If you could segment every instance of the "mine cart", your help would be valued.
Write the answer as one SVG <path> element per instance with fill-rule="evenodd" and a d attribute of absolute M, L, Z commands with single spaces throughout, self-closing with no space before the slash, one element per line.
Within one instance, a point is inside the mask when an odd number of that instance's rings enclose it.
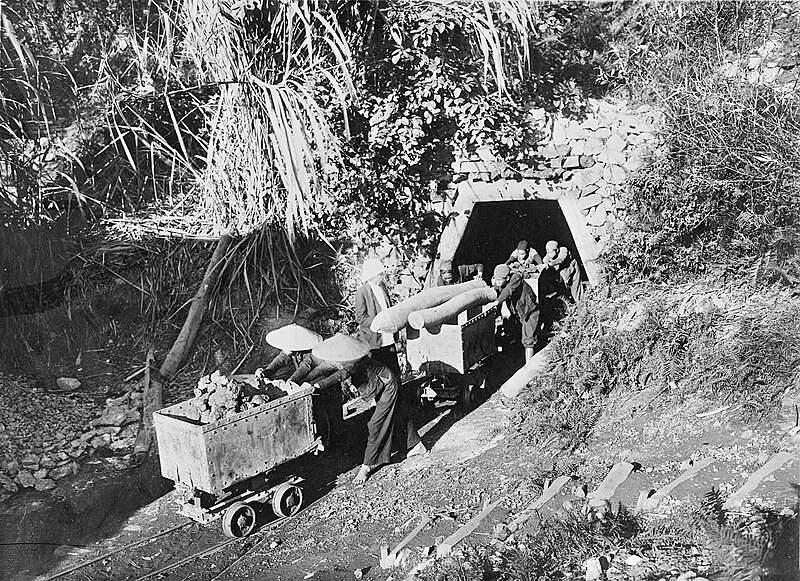
<path fill-rule="evenodd" d="M 422 401 L 432 401 L 437 398 L 458 400 L 466 413 L 471 407 L 473 387 L 481 383 L 481 364 L 491 355 L 497 352 L 495 337 L 497 311 L 494 305 L 486 305 L 461 312 L 458 316 L 434 329 L 425 328 L 418 330 L 407 328 L 407 359 L 416 376 L 406 383 L 413 387 Z"/>
<path fill-rule="evenodd" d="M 212 423 L 204 424 L 186 417 L 186 401 L 155 412 L 154 417 L 162 475 L 176 482 L 176 488 L 183 491 L 180 513 L 200 523 L 206 523 L 221 517 L 224 534 L 233 537 L 248 536 L 256 526 L 256 503 L 269 503 L 277 517 L 292 517 L 300 508 L 304 498 L 298 477 L 276 479 L 273 474 L 276 468 L 307 453 L 321 450 L 321 441 L 317 436 L 312 411 L 312 391 L 309 387 Z M 237 380 L 253 382 L 253 376 L 233 376 Z"/>

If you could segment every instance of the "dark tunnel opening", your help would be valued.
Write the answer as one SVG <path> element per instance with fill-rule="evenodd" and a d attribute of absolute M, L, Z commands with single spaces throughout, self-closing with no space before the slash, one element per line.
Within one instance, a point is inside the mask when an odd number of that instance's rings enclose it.
<path fill-rule="evenodd" d="M 457 248 L 454 259 L 455 265 L 479 263 L 484 263 L 485 280 L 489 281 L 495 265 L 505 262 L 520 240 L 525 240 L 544 257 L 546 241 L 555 240 L 562 246 L 566 246 L 581 265 L 582 278 L 585 278 L 585 271 L 571 231 L 558 202 L 554 200 L 518 200 L 476 203 L 471 212 L 466 228 Z"/>

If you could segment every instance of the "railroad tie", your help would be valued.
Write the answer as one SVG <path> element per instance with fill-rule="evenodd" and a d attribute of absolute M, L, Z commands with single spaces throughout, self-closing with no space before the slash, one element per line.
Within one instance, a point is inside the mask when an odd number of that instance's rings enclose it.
<path fill-rule="evenodd" d="M 597 507 L 602 506 L 613 497 L 619 485 L 626 480 L 634 468 L 633 464 L 626 462 L 619 462 L 613 466 L 597 489 L 587 494 L 587 498 L 590 506 Z"/>
<path fill-rule="evenodd" d="M 752 493 L 765 478 L 782 467 L 786 463 L 794 458 L 794 455 L 788 452 L 780 452 L 774 456 L 748 478 L 744 485 L 731 495 L 723 505 L 723 509 L 730 509 L 739 505 L 748 495 Z"/>
<path fill-rule="evenodd" d="M 645 511 L 654 510 L 663 499 L 670 494 L 673 489 L 684 482 L 692 478 L 701 470 L 714 462 L 715 459 L 707 458 L 702 460 L 695 462 L 693 466 L 687 470 L 675 480 L 661 488 L 648 498 L 643 499 L 641 494 L 637 507 L 637 511 Z"/>

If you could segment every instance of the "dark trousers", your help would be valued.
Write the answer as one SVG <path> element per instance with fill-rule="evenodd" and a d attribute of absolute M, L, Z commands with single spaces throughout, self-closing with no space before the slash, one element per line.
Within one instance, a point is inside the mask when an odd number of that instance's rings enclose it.
<path fill-rule="evenodd" d="M 395 345 L 388 345 L 371 351 L 370 356 L 374 360 L 384 364 L 396 374 L 400 377 L 401 373 Z"/>
<path fill-rule="evenodd" d="M 410 450 L 421 441 L 420 437 L 406 407 L 399 402 L 399 376 L 395 375 L 393 380 L 388 384 L 383 384 L 375 394 L 376 406 L 372 416 L 367 424 L 369 433 L 365 450 L 363 464 L 369 466 L 375 466 L 389 463 L 392 449 L 392 443 L 398 431 L 406 431 L 406 451 Z"/>

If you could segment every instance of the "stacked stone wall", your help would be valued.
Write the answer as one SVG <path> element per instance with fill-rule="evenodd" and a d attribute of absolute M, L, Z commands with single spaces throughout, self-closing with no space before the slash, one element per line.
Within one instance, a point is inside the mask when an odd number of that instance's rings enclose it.
<path fill-rule="evenodd" d="M 454 178 L 442 195 L 432 200 L 434 207 L 448 215 L 459 209 L 459 197 L 465 189 L 464 182 L 484 192 L 489 184 L 496 188 L 496 201 L 519 199 L 555 199 L 568 198 L 576 201 L 586 227 L 591 233 L 598 255 L 616 230 L 624 227 L 622 220 L 625 215 L 622 192 L 628 176 L 640 166 L 656 145 L 661 118 L 657 111 L 647 106 L 631 109 L 624 102 L 609 100 L 590 100 L 588 115 L 583 119 L 570 119 L 562 116 L 550 117 L 541 110 L 531 111 L 531 118 L 544 136 L 534 157 L 514 166 L 493 157 L 483 149 L 470 159 L 453 163 Z M 484 195 L 479 201 L 492 201 Z"/>

